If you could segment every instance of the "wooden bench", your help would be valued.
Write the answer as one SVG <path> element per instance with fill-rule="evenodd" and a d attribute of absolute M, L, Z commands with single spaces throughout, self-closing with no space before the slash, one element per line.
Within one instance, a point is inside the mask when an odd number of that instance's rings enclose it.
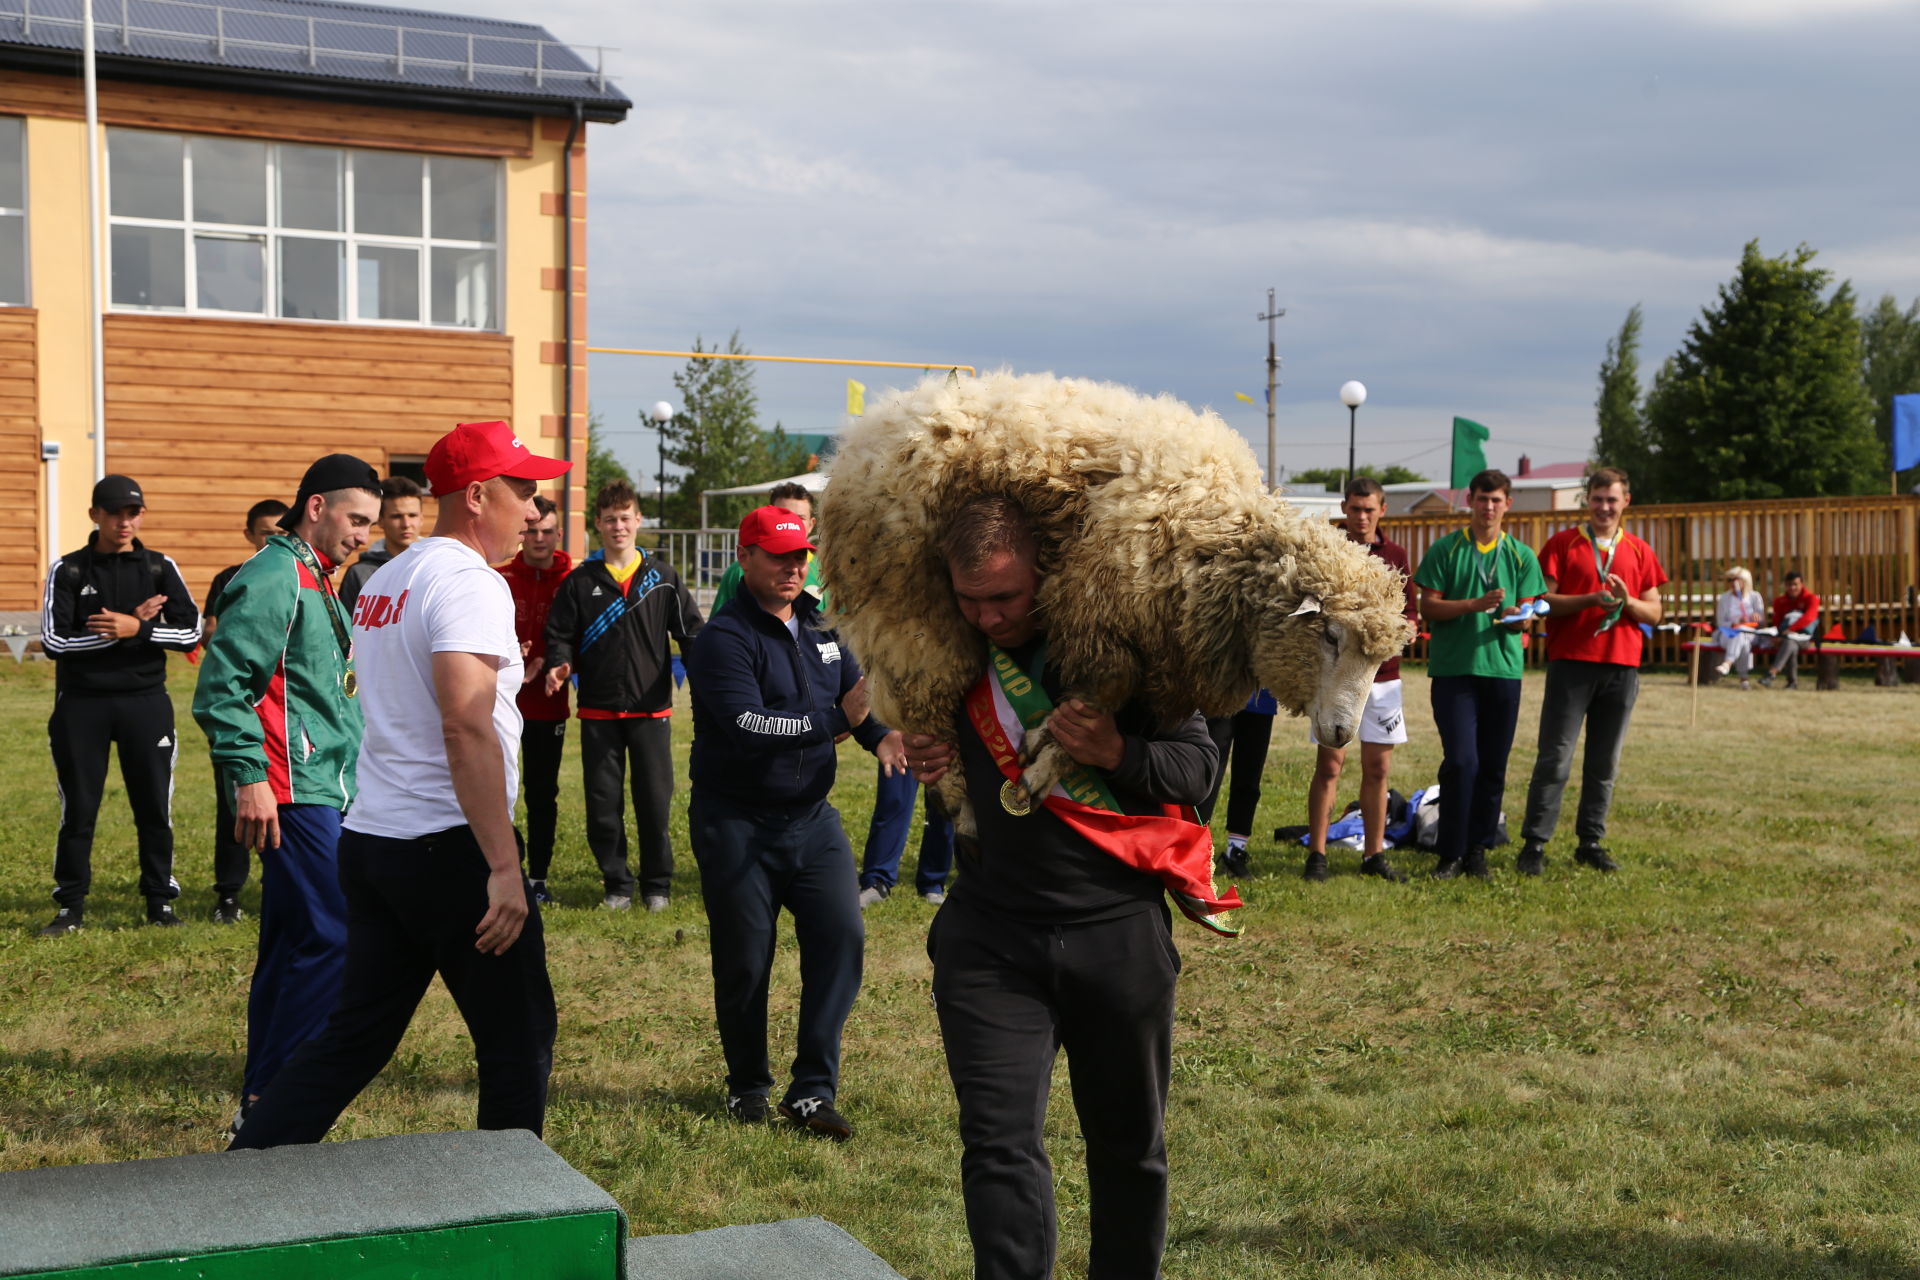
<path fill-rule="evenodd" d="M 1839 641 L 1821 641 L 1802 650 L 1802 657 L 1818 658 L 1816 686 L 1818 690 L 1838 689 L 1840 660 L 1845 657 L 1861 657 L 1875 660 L 1875 686 L 1892 687 L 1903 683 L 1920 684 L 1920 647 L 1864 644 Z M 1690 670 L 1701 685 L 1712 684 L 1720 678 L 1716 663 L 1708 663 L 1704 657 L 1709 651 L 1719 653 L 1723 647 L 1717 638 L 1683 642 L 1682 650 L 1697 651 L 1701 656 L 1700 663 L 1690 663 Z M 1754 655 L 1772 654 L 1772 637 L 1763 637 L 1755 644 Z"/>

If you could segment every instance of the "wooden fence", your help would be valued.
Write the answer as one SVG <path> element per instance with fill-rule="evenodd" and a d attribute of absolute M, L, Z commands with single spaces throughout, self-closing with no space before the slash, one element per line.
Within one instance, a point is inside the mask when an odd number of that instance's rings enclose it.
<path fill-rule="evenodd" d="M 1882 641 L 1893 641 L 1903 632 L 1920 642 L 1920 496 L 1887 496 L 1634 506 L 1627 513 L 1626 528 L 1650 542 L 1671 580 L 1662 590 L 1667 622 L 1712 622 L 1726 569 L 1738 565 L 1752 571 L 1755 589 L 1768 601 L 1782 592 L 1785 573 L 1798 568 L 1822 602 L 1822 632 L 1837 623 L 1850 640 L 1871 624 Z M 1464 525 L 1465 515 L 1391 517 L 1381 523 L 1386 536 L 1406 547 L 1414 565 L 1438 538 Z M 1553 534 L 1585 519 L 1582 511 L 1508 512 L 1504 528 L 1538 551 Z M 1680 644 L 1694 632 L 1656 631 L 1647 661 L 1654 664 L 1680 664 L 1685 660 Z M 1530 645 L 1530 659 L 1544 662 L 1544 644 L 1537 639 Z"/>

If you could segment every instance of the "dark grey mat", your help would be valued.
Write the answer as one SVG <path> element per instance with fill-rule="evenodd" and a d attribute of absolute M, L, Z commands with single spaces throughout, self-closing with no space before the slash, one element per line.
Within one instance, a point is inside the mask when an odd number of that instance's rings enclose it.
<path fill-rule="evenodd" d="M 0 1173 L 0 1276 L 354 1236 L 399 1233 L 448 1226 L 598 1212 L 621 1213 L 614 1200 L 527 1130 L 410 1135 L 344 1142 Z M 622 1214 L 615 1248 L 627 1230 Z"/>
<path fill-rule="evenodd" d="M 765 1224 L 726 1227 L 691 1234 L 641 1237 L 627 1241 L 626 1280 L 862 1280 L 902 1280 L 898 1273 L 844 1230 L 817 1216 Z"/>

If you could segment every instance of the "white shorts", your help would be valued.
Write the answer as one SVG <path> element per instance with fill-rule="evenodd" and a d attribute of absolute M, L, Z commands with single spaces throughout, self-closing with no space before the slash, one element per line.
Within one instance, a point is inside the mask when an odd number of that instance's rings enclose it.
<path fill-rule="evenodd" d="M 1397 745 L 1408 741 L 1402 705 L 1402 680 L 1395 679 L 1371 684 L 1357 737 L 1362 744 Z M 1309 724 L 1308 731 L 1309 742 L 1318 745 Z"/>

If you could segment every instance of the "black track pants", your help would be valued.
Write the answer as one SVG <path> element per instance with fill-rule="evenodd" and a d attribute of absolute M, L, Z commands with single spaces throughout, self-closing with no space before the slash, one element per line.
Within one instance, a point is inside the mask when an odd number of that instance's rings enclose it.
<path fill-rule="evenodd" d="M 528 875 L 531 879 L 544 881 L 548 876 L 553 854 L 557 817 L 557 799 L 560 767 L 565 743 L 566 721 L 528 721 L 524 723 L 521 738 L 522 767 L 521 774 L 527 821 L 526 846 Z"/>
<path fill-rule="evenodd" d="M 939 1025 L 959 1108 L 963 1194 L 977 1280 L 1047 1280 L 1056 1254 L 1053 1176 L 1042 1136 L 1054 1057 L 1062 1047 L 1067 1052 L 1073 1100 L 1086 1146 L 1091 1238 L 1088 1280 L 1150 1280 L 1157 1276 L 1166 1238 L 1168 1191 L 1164 1128 L 1178 959 L 1165 907 L 1094 924 L 1048 926 L 1021 923 L 967 907 L 963 884 L 935 918 L 928 942 Z"/>
<path fill-rule="evenodd" d="M 180 891 L 172 876 L 173 844 L 170 809 L 177 746 L 172 701 L 164 689 L 145 694 L 96 697 L 59 694 L 47 729 L 63 807 L 54 861 L 55 901 L 64 907 L 81 907 L 91 887 L 91 855 L 96 819 L 106 779 L 110 747 L 118 746 L 121 771 L 139 835 L 140 892 L 147 901 L 173 899 Z"/>
<path fill-rule="evenodd" d="M 436 973 L 440 976 L 466 1023 L 478 1067 L 477 1129 L 543 1129 L 558 1015 L 547 967 L 541 916 L 527 886 L 528 914 L 520 935 L 503 955 L 484 955 L 474 946 L 475 928 L 488 909 L 488 865 L 469 827 L 462 826 L 411 841 L 343 831 L 338 845 L 340 878 L 347 906 L 346 956 L 339 995 L 323 1031 L 303 1044 L 270 1082 L 229 1149 L 251 1149 L 321 1141 L 340 1114 L 390 1060 Z"/>
<path fill-rule="evenodd" d="M 670 896 L 674 862 L 668 835 L 669 810 L 674 784 L 671 750 L 671 720 L 664 717 L 611 720 L 580 719 L 581 747 L 588 843 L 601 868 L 606 893 L 632 896 L 636 884 L 629 867 L 623 790 L 628 781 L 627 768 L 631 759 L 631 790 L 640 855 L 638 888 L 643 896 Z"/>

